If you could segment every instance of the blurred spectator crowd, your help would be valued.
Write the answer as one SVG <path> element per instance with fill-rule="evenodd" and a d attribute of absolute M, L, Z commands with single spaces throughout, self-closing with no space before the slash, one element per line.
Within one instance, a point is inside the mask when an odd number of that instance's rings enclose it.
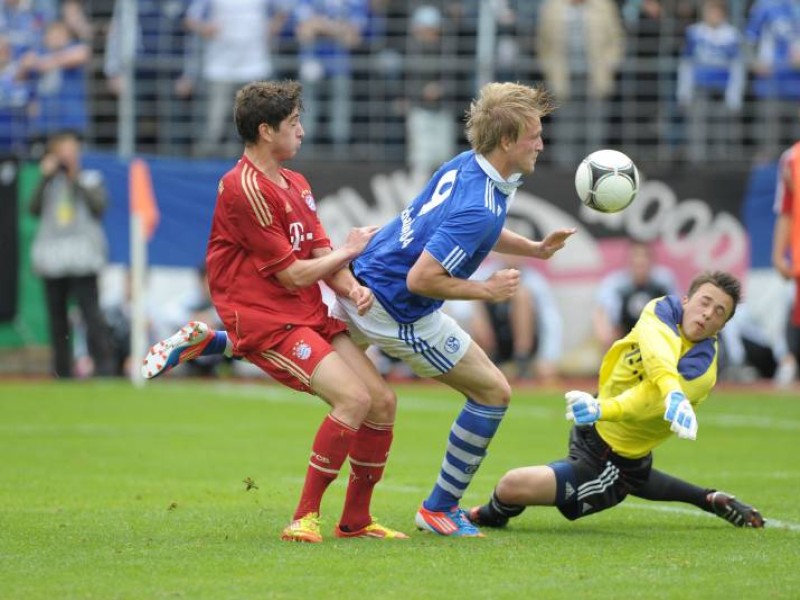
<path fill-rule="evenodd" d="M 244 82 L 265 78 L 297 78 L 304 84 L 306 144 L 304 158 L 404 161 L 417 170 L 430 170 L 463 142 L 458 123 L 477 87 L 487 79 L 545 83 L 562 107 L 554 115 L 543 160 L 570 166 L 591 149 L 606 145 L 622 146 L 639 160 L 732 162 L 774 157 L 800 134 L 800 4 L 797 0 L 62 0 L 0 0 L 0 150 L 34 155 L 39 141 L 55 130 L 74 129 L 95 149 L 116 149 L 121 128 L 132 127 L 137 152 L 191 156 L 235 156 L 239 150 L 229 113 L 234 92 Z M 118 98 L 132 94 L 135 113 L 120 123 Z M 132 39 L 133 61 L 126 60 L 125 39 Z"/>

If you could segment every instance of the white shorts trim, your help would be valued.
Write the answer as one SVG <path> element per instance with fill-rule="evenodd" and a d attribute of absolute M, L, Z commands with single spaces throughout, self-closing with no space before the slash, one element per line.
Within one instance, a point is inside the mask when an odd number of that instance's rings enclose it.
<path fill-rule="evenodd" d="M 468 333 L 462 329 L 454 319 L 439 310 L 410 324 L 399 324 L 376 300 L 366 315 L 359 315 L 356 306 L 350 299 L 337 297 L 331 309 L 331 315 L 347 323 L 352 339 L 359 345 L 365 346 L 371 344 L 376 345 L 389 355 L 402 360 L 420 377 L 435 377 L 449 372 L 465 355 L 472 340 Z"/>

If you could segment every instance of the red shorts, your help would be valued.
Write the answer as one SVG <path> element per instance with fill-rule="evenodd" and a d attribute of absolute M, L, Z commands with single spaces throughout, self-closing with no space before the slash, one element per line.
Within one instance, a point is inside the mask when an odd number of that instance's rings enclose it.
<path fill-rule="evenodd" d="M 290 328 L 278 344 L 266 349 L 247 353 L 242 356 L 260 368 L 277 381 L 291 388 L 313 394 L 310 384 L 314 371 L 323 358 L 334 350 L 331 343 L 335 336 L 346 331 L 346 325 L 340 320 L 328 317 L 324 325 L 318 329 L 304 326 Z"/>

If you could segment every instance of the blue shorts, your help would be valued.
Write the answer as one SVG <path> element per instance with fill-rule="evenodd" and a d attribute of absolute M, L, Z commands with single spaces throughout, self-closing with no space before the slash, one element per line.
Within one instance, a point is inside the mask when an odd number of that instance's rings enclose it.
<path fill-rule="evenodd" d="M 550 467 L 555 471 L 557 483 L 556 506 L 567 519 L 573 520 L 601 511 L 619 504 L 630 493 L 645 483 L 649 477 L 652 466 L 652 453 L 638 459 L 631 459 L 620 456 L 612 451 L 593 426 L 573 426 L 570 433 L 569 448 L 569 455 L 564 459 L 550 463 Z"/>

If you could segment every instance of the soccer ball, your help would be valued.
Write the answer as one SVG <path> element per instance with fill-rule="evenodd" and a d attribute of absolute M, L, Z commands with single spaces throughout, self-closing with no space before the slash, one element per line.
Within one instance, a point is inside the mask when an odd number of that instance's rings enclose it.
<path fill-rule="evenodd" d="M 609 149 L 602 149 L 589 154 L 579 165 L 575 175 L 575 187 L 580 200 L 588 207 L 604 213 L 613 213 L 621 211 L 631 204 L 637 194 L 639 186 L 639 176 L 636 166 L 628 156 L 621 152 Z"/>

